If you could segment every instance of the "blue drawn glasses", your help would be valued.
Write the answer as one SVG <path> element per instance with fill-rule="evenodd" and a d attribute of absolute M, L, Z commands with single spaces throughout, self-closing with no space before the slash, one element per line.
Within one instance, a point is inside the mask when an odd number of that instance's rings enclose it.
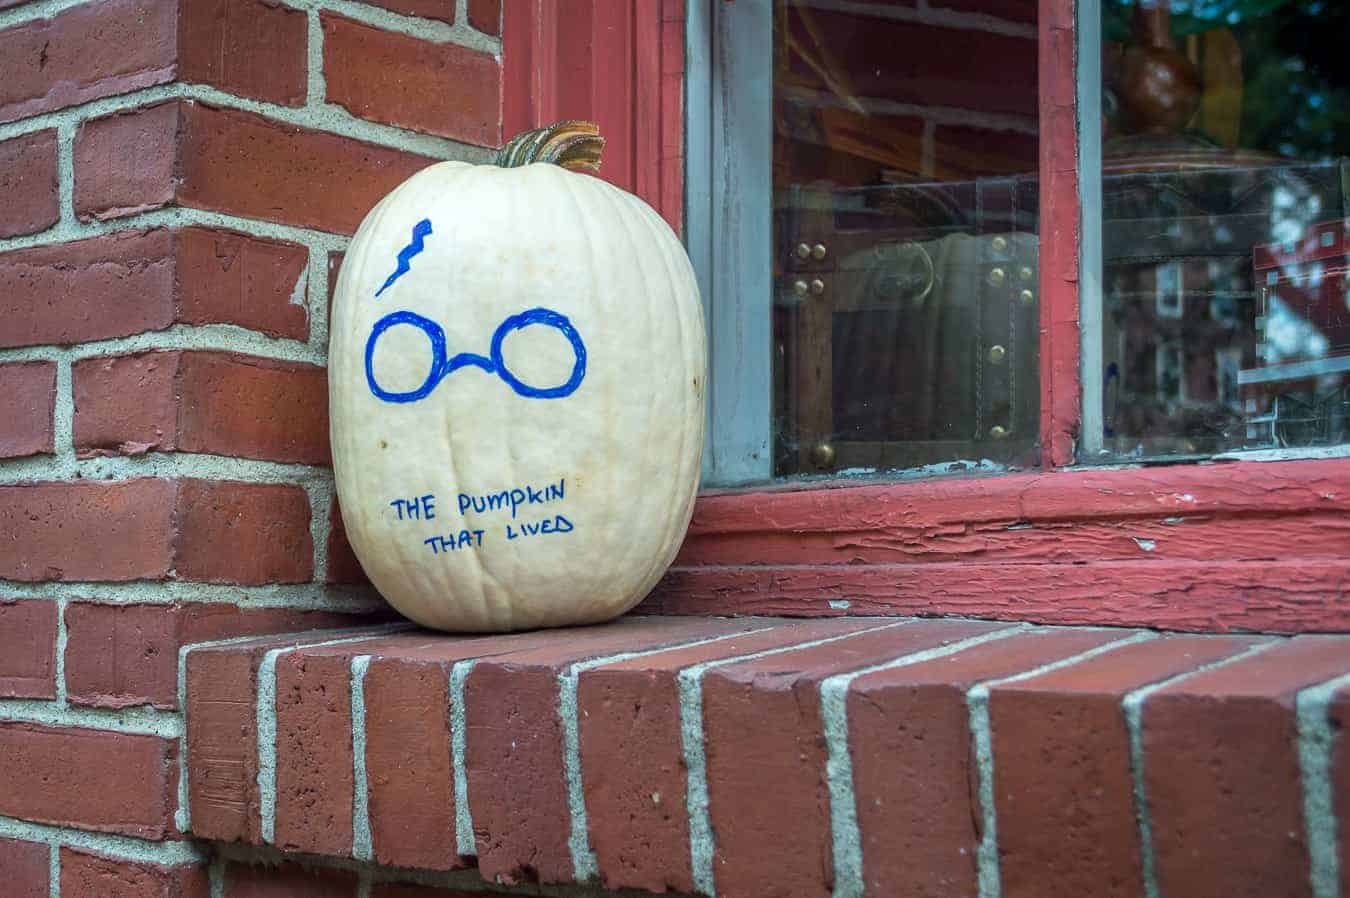
<path fill-rule="evenodd" d="M 586 374 L 586 348 L 580 336 L 565 315 L 539 306 L 506 318 L 497 328 L 492 336 L 489 358 L 468 352 L 447 357 L 445 331 L 434 321 L 409 311 L 396 311 L 377 320 L 367 341 L 365 352 L 365 371 L 369 388 L 374 396 L 386 402 L 405 403 L 418 401 L 428 396 L 444 378 L 464 367 L 476 367 L 496 375 L 518 394 L 527 398 L 556 399 L 568 396 L 577 390 Z M 503 357 L 503 342 L 510 333 L 535 325 L 554 328 L 568 339 L 574 354 L 574 364 L 569 378 L 560 386 L 538 387 L 523 381 L 510 370 Z M 373 359 L 377 341 L 389 329 L 398 325 L 407 325 L 420 329 L 426 336 L 432 349 L 432 365 L 424 382 L 415 390 L 404 392 L 384 390 L 377 381 L 373 369 Z"/>

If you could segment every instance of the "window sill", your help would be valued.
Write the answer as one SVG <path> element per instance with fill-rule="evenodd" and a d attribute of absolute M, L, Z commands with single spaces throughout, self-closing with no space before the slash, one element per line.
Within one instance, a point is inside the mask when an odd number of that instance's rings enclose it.
<path fill-rule="evenodd" d="M 1249 631 L 1284 633 L 1350 630 L 1350 608 L 1345 584 L 1350 581 L 1350 458 L 1323 458 L 1124 468 L 1080 468 L 1036 473 L 802 489 L 775 489 L 700 496 L 686 541 L 672 569 L 642 608 L 654 613 L 821 615 L 860 614 L 957 615 L 1064 625 L 1119 625 L 1206 632 Z"/>
<path fill-rule="evenodd" d="M 1303 817 L 1329 805 L 1350 779 L 1350 752 L 1331 753 L 1330 732 L 1350 715 L 1350 637 L 1169 636 L 1125 630 L 1012 626 L 980 621 L 628 618 L 606 626 L 499 637 L 459 638 L 422 632 L 375 636 L 359 631 L 261 639 L 189 650 L 186 661 L 188 810 L 194 836 L 255 846 L 227 848 L 232 858 L 271 860 L 299 852 L 324 865 L 366 861 L 380 882 L 420 870 L 418 882 L 460 888 L 479 877 L 500 884 L 594 880 L 608 887 L 753 896 L 766 881 L 795 896 L 919 893 L 974 894 L 981 879 L 1078 882 L 1080 895 L 1104 880 L 1139 883 L 1149 874 L 1162 894 L 1275 893 L 1335 857 L 1334 829 Z"/>

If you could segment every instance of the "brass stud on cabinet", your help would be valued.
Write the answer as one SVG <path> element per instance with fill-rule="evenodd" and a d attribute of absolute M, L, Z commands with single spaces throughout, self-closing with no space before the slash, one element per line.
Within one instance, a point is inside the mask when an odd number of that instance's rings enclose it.
<path fill-rule="evenodd" d="M 795 249 L 795 253 L 798 259 L 804 261 L 810 257 L 812 250 L 808 244 L 803 242 L 798 244 Z"/>
<path fill-rule="evenodd" d="M 810 293 L 816 296 L 821 296 L 825 291 L 825 284 L 821 279 L 817 278 L 811 281 L 809 285 Z"/>
<path fill-rule="evenodd" d="M 802 298 L 806 297 L 810 289 L 808 284 L 805 280 L 799 279 L 792 284 L 792 290 L 795 295 Z"/>
<path fill-rule="evenodd" d="M 812 258 L 817 261 L 822 261 L 827 257 L 828 253 L 827 247 L 824 244 L 818 243 L 811 247 L 810 253 Z"/>
<path fill-rule="evenodd" d="M 1030 289 L 1023 289 L 1018 296 L 1023 305 L 1031 305 L 1035 300 L 1035 293 Z"/>
<path fill-rule="evenodd" d="M 1004 346 L 995 344 L 988 349 L 988 357 L 990 362 L 997 365 L 1002 363 L 1006 357 L 1007 352 Z"/>
<path fill-rule="evenodd" d="M 1006 272 L 1002 267 L 997 267 L 990 270 L 988 277 L 988 281 L 992 286 L 997 287 L 1002 286 L 1006 279 Z"/>
<path fill-rule="evenodd" d="M 1024 282 L 1029 282 L 1033 280 L 1035 273 L 1031 267 L 1027 266 L 1023 266 L 1018 270 L 1019 278 Z"/>
<path fill-rule="evenodd" d="M 832 468 L 836 459 L 836 452 L 833 446 L 827 442 L 821 442 L 813 446 L 810 452 L 810 457 L 811 461 L 817 468 L 822 469 Z"/>
<path fill-rule="evenodd" d="M 1002 253 L 1006 251 L 1008 247 L 1008 242 L 1006 238 L 1002 236 L 995 236 L 991 242 L 991 246 L 994 251 L 998 253 Z"/>
<path fill-rule="evenodd" d="M 993 425 L 990 429 L 989 433 L 990 437 L 996 440 L 1000 440 L 1005 439 L 1008 435 L 1008 430 L 1004 427 L 1000 425 Z"/>

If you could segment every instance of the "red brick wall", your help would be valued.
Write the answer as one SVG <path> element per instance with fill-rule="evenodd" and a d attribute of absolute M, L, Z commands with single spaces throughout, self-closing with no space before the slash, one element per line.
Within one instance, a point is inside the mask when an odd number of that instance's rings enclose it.
<path fill-rule="evenodd" d="M 325 370 L 331 266 L 370 205 L 409 174 L 439 159 L 486 160 L 501 140 L 501 4 L 476 0 L 0 0 L 0 778 L 0 894 L 22 898 L 207 898 L 209 887 L 204 851 L 181 832 L 181 647 L 208 641 L 367 623 L 388 618 L 342 536 L 330 471 Z M 282 884 L 257 875 L 235 894 L 273 894 Z M 294 894 L 329 894 L 314 883 Z"/>

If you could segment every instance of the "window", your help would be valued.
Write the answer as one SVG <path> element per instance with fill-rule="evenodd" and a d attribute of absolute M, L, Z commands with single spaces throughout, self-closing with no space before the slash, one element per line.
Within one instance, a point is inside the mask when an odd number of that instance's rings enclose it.
<path fill-rule="evenodd" d="M 723 87 L 704 127 L 710 133 L 711 221 L 701 222 L 690 206 L 689 235 L 716 234 L 705 248 L 714 360 L 709 482 L 734 483 L 781 477 L 850 476 L 909 470 L 998 470 L 1035 465 L 1038 421 L 1038 141 L 1036 4 L 1031 0 L 1002 0 L 992 15 L 984 2 L 953 3 L 949 9 L 921 10 L 906 4 L 783 0 L 779 2 L 716 4 L 711 11 L 717 51 L 710 68 Z"/>
<path fill-rule="evenodd" d="M 1350 69 L 1346 66 L 1343 40 L 1350 14 L 1343 4 L 1289 0 L 1104 0 L 1080 5 L 1081 46 L 1085 269 L 1092 272 L 1083 292 L 1083 441 L 1079 461 L 1183 459 L 1236 451 L 1329 447 L 1350 441 L 1350 295 L 1345 238 L 1350 147 Z"/>
<path fill-rule="evenodd" d="M 779 0 L 690 5 L 688 235 L 708 305 L 713 367 L 706 483 L 724 485 L 823 477 L 1009 471 L 1054 465 L 1197 460 L 1247 451 L 1330 450 L 1350 440 L 1350 259 L 1346 249 L 1350 170 L 1350 77 L 1339 42 L 1350 13 L 1337 4 L 1296 0 L 1089 0 L 1060 4 L 1077 23 L 1078 140 L 1071 158 L 1081 191 L 1081 284 L 1067 327 L 1081 344 L 1057 359 L 1046 356 L 1048 317 L 1041 294 L 1043 256 L 1080 252 L 1072 230 L 1040 231 L 1046 202 L 1065 202 L 1039 175 L 1043 105 L 1072 108 L 1068 82 L 1048 82 L 1065 96 L 1041 96 L 1037 48 L 1045 39 L 1033 0 L 955 0 L 921 3 Z M 1071 392 L 1073 403 L 1047 410 L 1044 397 Z"/>

